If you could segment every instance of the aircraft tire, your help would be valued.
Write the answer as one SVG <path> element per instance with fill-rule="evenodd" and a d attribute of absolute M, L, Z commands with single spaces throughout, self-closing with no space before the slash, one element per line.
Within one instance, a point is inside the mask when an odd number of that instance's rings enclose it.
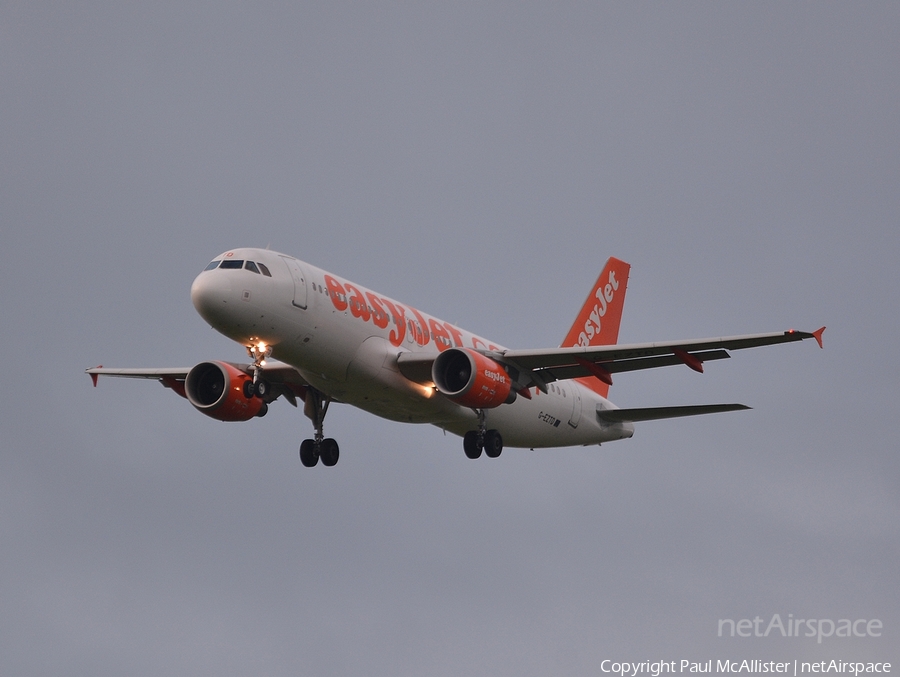
<path fill-rule="evenodd" d="M 463 441 L 463 445 L 466 456 L 470 459 L 476 459 L 480 457 L 482 453 L 482 448 L 478 443 L 478 433 L 475 431 L 468 431 L 465 435 Z"/>
<path fill-rule="evenodd" d="M 268 394 L 270 390 L 270 386 L 268 382 L 263 379 L 259 379 L 255 385 L 253 389 L 253 394 L 258 397 L 262 399 Z"/>
<path fill-rule="evenodd" d="M 256 417 L 262 417 L 266 415 L 268 411 L 268 406 L 264 401 L 256 415 Z"/>
<path fill-rule="evenodd" d="M 337 442 L 332 438 L 327 438 L 322 441 L 320 451 L 320 455 L 323 465 L 330 467 L 335 466 L 339 459 L 339 447 Z"/>
<path fill-rule="evenodd" d="M 490 458 L 495 458 L 499 457 L 503 449 L 503 442 L 501 434 L 496 430 L 487 430 L 484 436 L 484 453 Z"/>
<path fill-rule="evenodd" d="M 242 391 L 245 398 L 250 399 L 254 396 L 254 386 L 253 382 L 249 380 L 245 380 L 242 387 Z"/>
<path fill-rule="evenodd" d="M 306 467 L 313 467 L 319 462 L 319 455 L 316 449 L 314 440 L 310 439 L 306 439 L 301 443 L 299 453 L 301 462 Z"/>

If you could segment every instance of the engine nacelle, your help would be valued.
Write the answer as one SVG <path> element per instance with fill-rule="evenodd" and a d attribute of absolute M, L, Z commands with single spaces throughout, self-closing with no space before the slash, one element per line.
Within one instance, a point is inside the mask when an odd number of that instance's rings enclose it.
<path fill-rule="evenodd" d="M 251 377 L 242 371 L 227 363 L 215 361 L 197 364 L 187 375 L 185 382 L 185 393 L 187 398 L 196 409 L 213 418 L 223 421 L 246 421 L 258 415 L 265 406 L 263 400 L 257 397 L 248 398 L 244 395 L 243 386 L 246 381 L 252 381 Z"/>
<path fill-rule="evenodd" d="M 502 365 L 474 350 L 462 348 L 450 348 L 439 354 L 432 365 L 432 377 L 438 391 L 452 401 L 464 406 L 474 408 L 493 408 L 505 403 L 512 403 L 516 398 L 516 393 L 512 388 L 512 381 Z"/>

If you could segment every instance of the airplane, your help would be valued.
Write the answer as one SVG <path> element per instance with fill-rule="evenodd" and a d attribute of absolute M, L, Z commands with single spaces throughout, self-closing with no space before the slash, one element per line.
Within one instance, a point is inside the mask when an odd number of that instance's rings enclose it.
<path fill-rule="evenodd" d="M 288 255 L 265 249 L 241 248 L 217 255 L 193 281 L 190 298 L 197 312 L 219 332 L 245 347 L 251 362 L 206 361 L 189 368 L 122 369 L 98 367 L 86 370 L 96 388 L 98 376 L 153 379 L 187 399 L 198 411 L 220 421 L 245 421 L 265 415 L 270 404 L 281 397 L 295 407 L 302 401 L 304 414 L 313 422 L 314 436 L 301 442 L 299 453 L 303 466 L 334 466 L 339 460 L 339 443 L 324 436 L 324 419 L 331 403 L 346 403 L 392 421 L 431 424 L 462 437 L 465 456 L 498 458 L 505 446 L 529 449 L 593 445 L 632 437 L 635 422 L 747 409 L 742 403 L 618 409 L 607 397 L 613 374 L 679 364 L 701 373 L 705 363 L 731 357 L 728 351 L 814 338 L 821 349 L 824 327 L 812 332 L 789 331 L 718 338 L 621 345 L 616 343 L 631 265 L 618 259 L 609 258 L 559 349 L 510 349 Z"/>

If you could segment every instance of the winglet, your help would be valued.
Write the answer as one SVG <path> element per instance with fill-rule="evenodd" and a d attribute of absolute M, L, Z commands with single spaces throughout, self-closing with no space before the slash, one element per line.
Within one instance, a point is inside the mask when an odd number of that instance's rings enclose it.
<path fill-rule="evenodd" d="M 812 331 L 813 336 L 816 340 L 820 348 L 823 348 L 823 342 L 822 335 L 826 328 L 825 325 L 819 329 L 813 332 Z"/>
<path fill-rule="evenodd" d="M 95 387 L 97 387 L 99 373 L 91 373 L 90 370 L 88 372 L 92 380 L 94 388 Z M 95 369 L 99 369 L 102 368 L 102 365 L 98 365 Z"/>

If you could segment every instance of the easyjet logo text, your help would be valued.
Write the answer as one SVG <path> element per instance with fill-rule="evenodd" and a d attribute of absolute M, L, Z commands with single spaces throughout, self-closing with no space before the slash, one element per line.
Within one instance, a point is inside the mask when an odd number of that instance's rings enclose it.
<path fill-rule="evenodd" d="M 615 297 L 615 293 L 619 288 L 619 283 L 615 276 L 615 270 L 610 270 L 607 283 L 598 285 L 594 295 L 597 300 L 584 323 L 583 331 L 579 334 L 578 345 L 585 347 L 589 346 L 593 338 L 601 333 L 602 325 L 602 320 Z"/>
<path fill-rule="evenodd" d="M 327 294 L 336 310 L 343 312 L 348 310 L 352 316 L 364 322 L 370 322 L 380 329 L 387 329 L 390 325 L 389 341 L 396 347 L 401 346 L 404 340 L 424 347 L 433 341 L 439 352 L 452 347 L 464 347 L 464 337 L 462 331 L 450 324 L 430 317 L 426 319 L 420 311 L 379 296 L 368 290 L 362 290 L 348 282 L 341 282 L 327 273 L 324 277 L 326 284 Z M 496 345 L 486 345 L 479 337 L 470 336 L 471 347 L 486 350 L 500 350 Z"/>

